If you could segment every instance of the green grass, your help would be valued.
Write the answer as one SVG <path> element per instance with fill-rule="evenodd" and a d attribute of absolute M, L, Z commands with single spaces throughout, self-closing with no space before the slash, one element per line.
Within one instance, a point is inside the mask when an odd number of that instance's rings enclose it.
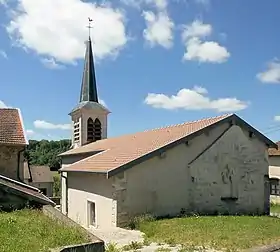
<path fill-rule="evenodd" d="M 280 213 L 280 204 L 271 203 L 270 206 L 270 212 L 276 213 Z"/>
<path fill-rule="evenodd" d="M 42 252 L 49 251 L 49 248 L 53 248 L 68 245 L 89 242 L 82 230 L 64 226 L 51 219 L 38 210 L 33 210 L 26 209 L 9 213 L 0 212 L 0 251 L 7 252 Z"/>
<path fill-rule="evenodd" d="M 221 249 L 227 251 L 236 251 L 262 245 L 270 244 L 280 240 L 280 219 L 267 216 L 227 216 L 203 216 L 199 217 L 189 217 L 149 221 L 143 221 L 139 223 L 139 229 L 146 234 L 147 237 L 151 242 L 179 244 L 183 245 L 185 249 L 197 246 L 201 246 L 210 247 L 216 249 Z"/>

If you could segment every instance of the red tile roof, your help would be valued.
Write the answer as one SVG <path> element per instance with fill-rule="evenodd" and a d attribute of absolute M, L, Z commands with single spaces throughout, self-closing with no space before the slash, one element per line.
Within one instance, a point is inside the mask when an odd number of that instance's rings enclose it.
<path fill-rule="evenodd" d="M 280 156 L 280 141 L 276 142 L 276 143 L 278 147 L 278 149 L 274 148 L 269 148 L 268 151 L 269 156 Z"/>
<path fill-rule="evenodd" d="M 22 120 L 20 111 L 19 109 L 9 108 L 0 108 L 0 144 L 11 144 L 24 145 L 28 144 L 28 142 L 25 135 L 24 128 Z"/>
<path fill-rule="evenodd" d="M 119 137 L 105 139 L 74 149 L 68 151 L 62 154 L 62 156 L 89 152 L 101 152 L 96 154 L 75 163 L 67 167 L 61 169 L 61 171 L 77 171 L 100 172 L 108 173 L 122 166 L 129 164 L 134 161 L 144 157 L 157 151 L 164 147 L 174 144 L 183 139 L 190 136 L 195 133 L 219 122 L 226 120 L 239 120 L 248 128 L 258 133 L 262 140 L 271 146 L 275 144 L 272 142 L 241 119 L 235 115 L 231 114 L 227 114 L 225 115 L 219 116 L 181 124 L 132 134 Z"/>

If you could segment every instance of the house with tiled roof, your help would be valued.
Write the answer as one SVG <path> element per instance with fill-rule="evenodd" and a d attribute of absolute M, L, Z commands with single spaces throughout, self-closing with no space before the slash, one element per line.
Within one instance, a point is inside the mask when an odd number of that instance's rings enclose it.
<path fill-rule="evenodd" d="M 24 160 L 23 153 L 25 149 L 28 144 L 27 138 L 25 134 L 23 122 L 20 110 L 15 108 L 0 108 L 0 174 L 19 181 L 23 181 L 24 177 L 23 170 L 23 164 Z"/>
<path fill-rule="evenodd" d="M 278 149 L 276 148 L 269 148 L 268 152 L 269 156 L 269 171 L 270 183 L 271 201 L 274 202 L 280 203 L 280 141 L 276 142 Z"/>
<path fill-rule="evenodd" d="M 56 205 L 50 199 L 43 195 L 39 189 L 31 186 L 24 183 L 24 158 L 23 153 L 28 143 L 20 110 L 15 108 L 0 108 L 0 210 L 5 210 L 18 209 L 28 206 Z"/>
<path fill-rule="evenodd" d="M 54 180 L 53 175 L 51 171 L 49 166 L 45 165 L 30 165 L 28 161 L 24 162 L 24 181 L 25 183 L 37 188 L 45 195 L 49 197 L 53 197 L 53 192 Z"/>
<path fill-rule="evenodd" d="M 62 212 L 75 221 L 88 228 L 107 228 L 126 225 L 136 216 L 146 214 L 157 216 L 175 216 L 181 213 L 216 214 L 269 214 L 269 206 L 268 148 L 277 148 L 276 144 L 235 114 L 228 114 L 199 120 L 117 137 L 107 138 L 107 117 L 110 112 L 99 103 L 98 99 L 91 43 L 89 38 L 86 51 L 84 70 L 79 104 L 70 113 L 72 121 L 72 148 L 68 151 L 61 154 L 62 162 L 61 175 L 62 189 L 61 208 Z"/>

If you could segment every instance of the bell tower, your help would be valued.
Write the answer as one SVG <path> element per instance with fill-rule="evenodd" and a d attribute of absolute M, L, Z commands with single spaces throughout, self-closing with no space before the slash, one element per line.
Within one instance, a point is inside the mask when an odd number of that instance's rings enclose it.
<path fill-rule="evenodd" d="M 107 138 L 107 118 L 110 111 L 105 107 L 99 103 L 97 89 L 95 71 L 91 37 L 89 33 L 89 37 L 86 43 L 86 48 L 82 81 L 80 93 L 80 99 L 78 104 L 70 113 L 72 121 L 72 147 L 75 148 L 85 145 L 92 142 Z M 88 27 L 90 29 L 91 28 L 90 23 Z M 89 19 L 89 23 L 90 22 L 93 20 Z"/>

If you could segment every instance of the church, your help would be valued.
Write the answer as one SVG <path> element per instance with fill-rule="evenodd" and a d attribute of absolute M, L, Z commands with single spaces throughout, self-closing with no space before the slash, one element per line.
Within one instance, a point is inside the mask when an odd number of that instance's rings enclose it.
<path fill-rule="evenodd" d="M 91 39 L 89 38 L 86 44 L 85 58 L 79 104 L 70 112 L 72 123 L 72 149 L 59 155 L 62 159 L 61 176 L 61 211 L 76 222 L 87 228 L 100 228 L 121 227 L 126 225 L 136 216 L 147 214 L 155 216 L 176 216 L 180 214 L 207 214 L 211 215 L 224 214 L 269 214 L 269 201 L 268 148 L 277 148 L 276 144 L 235 114 L 227 114 L 199 120 L 117 137 L 107 138 L 107 122 L 110 111 L 99 102 L 97 90 Z"/>

